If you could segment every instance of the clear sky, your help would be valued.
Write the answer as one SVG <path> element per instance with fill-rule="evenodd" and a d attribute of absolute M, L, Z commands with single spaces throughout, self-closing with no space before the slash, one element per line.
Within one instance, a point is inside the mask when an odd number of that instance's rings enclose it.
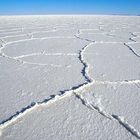
<path fill-rule="evenodd" d="M 125 14 L 136 15 L 140 15 L 140 0 L 0 0 L 0 15 L 18 15 L 23 14 L 21 15 L 28 14 Z"/>

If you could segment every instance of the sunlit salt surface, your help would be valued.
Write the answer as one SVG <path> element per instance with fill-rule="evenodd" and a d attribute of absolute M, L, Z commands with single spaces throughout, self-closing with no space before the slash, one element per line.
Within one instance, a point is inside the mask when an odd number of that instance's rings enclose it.
<path fill-rule="evenodd" d="M 0 104 L 0 140 L 33 140 L 37 139 L 42 140 L 58 140 L 62 139 L 67 140 L 74 140 L 78 139 L 85 140 L 101 140 L 106 139 L 121 140 L 123 139 L 130 140 L 140 139 L 140 89 L 140 17 L 135 16 L 76 16 L 69 16 L 1 16 L 0 19 Z"/>

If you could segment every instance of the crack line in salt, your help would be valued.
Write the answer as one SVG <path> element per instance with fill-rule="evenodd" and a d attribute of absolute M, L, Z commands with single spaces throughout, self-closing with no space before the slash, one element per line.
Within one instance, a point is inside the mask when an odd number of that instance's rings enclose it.
<path fill-rule="evenodd" d="M 135 35 L 135 34 L 131 32 L 130 34 L 134 37 L 129 38 L 129 39 L 131 42 L 124 43 L 124 44 L 135 56 L 140 57 L 140 55 L 136 53 L 136 51 L 129 45 L 127 44 L 131 44 L 129 43 L 133 44 L 137 42 L 133 39 L 137 37 L 137 35 Z"/>
<path fill-rule="evenodd" d="M 89 42 L 91 43 L 87 45 L 82 48 L 79 52 L 79 57 L 78 57 L 80 61 L 84 66 L 82 72 L 81 72 L 82 74 L 85 78 L 87 82 L 80 85 L 72 88 L 68 90 L 64 91 L 62 91 L 57 95 L 51 95 L 51 96 L 47 98 L 42 101 L 38 102 L 33 102 L 29 105 L 28 106 L 23 108 L 7 119 L 6 119 L 1 122 L 0 123 L 0 133 L 1 131 L 1 134 L 3 129 L 17 121 L 18 119 L 24 116 L 29 112 L 41 106 L 47 105 L 51 103 L 53 103 L 69 95 L 75 94 L 73 95 L 77 96 L 75 97 L 81 100 L 84 105 L 93 110 L 93 109 L 97 110 L 100 114 L 112 120 L 116 120 L 133 135 L 138 138 L 140 139 L 140 133 L 132 126 L 127 122 L 122 119 L 122 117 L 112 114 L 112 115 L 107 112 L 102 108 L 100 104 L 98 104 L 95 102 L 94 104 L 87 101 L 87 99 L 84 99 L 79 93 L 79 91 L 85 89 L 83 88 L 90 87 L 93 83 L 97 83 L 100 81 L 93 81 L 88 75 L 88 65 L 85 61 L 83 55 L 83 53 L 88 46 L 94 43 L 95 43 L 95 41 L 84 38 L 81 38 L 77 35 L 74 36 L 78 39 L 84 40 Z M 117 83 L 124 84 L 132 84 L 136 83 L 136 84 L 140 82 L 139 80 L 136 80 L 132 81 L 123 81 L 115 82 L 105 81 L 101 81 L 99 82 L 105 84 L 105 83 L 109 84 L 113 83 L 114 84 L 119 84 Z M 80 33 L 80 29 L 79 32 L 77 33 Z M 1 48 L 0 52 L 2 50 Z M 134 53 L 132 50 L 131 51 Z M 5 56 L 8 57 L 10 56 Z M 1 53 L 2 55 L 2 52 Z"/>

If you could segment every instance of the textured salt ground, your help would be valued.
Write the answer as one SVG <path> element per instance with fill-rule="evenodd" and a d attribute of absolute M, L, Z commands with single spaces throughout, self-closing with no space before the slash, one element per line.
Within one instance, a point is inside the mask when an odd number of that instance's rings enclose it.
<path fill-rule="evenodd" d="M 26 55 L 34 53 L 42 53 L 51 54 L 53 55 L 54 53 L 69 54 L 74 53 L 78 53 L 82 48 L 83 47 L 88 44 L 88 42 L 83 40 L 79 40 L 73 37 L 68 38 L 66 37 L 54 37 L 56 38 L 51 37 L 53 38 L 39 39 L 25 40 L 13 43 L 12 43 L 5 45 L 5 47 L 2 51 L 7 55 L 12 57 L 16 57 L 24 55 Z"/>
<path fill-rule="evenodd" d="M 89 74 L 94 80 L 99 81 L 118 81 L 131 80 L 140 79 L 139 71 L 140 69 L 140 61 L 139 57 L 135 56 L 132 51 L 127 48 L 123 43 L 100 43 L 102 44 L 97 43 L 95 44 L 93 44 L 88 47 L 84 56 L 85 61 L 89 64 Z M 131 68 L 130 66 L 131 64 Z M 115 75 L 114 73 L 115 71 Z"/>
<path fill-rule="evenodd" d="M 129 44 L 129 45 L 134 51 L 137 55 L 139 58 L 140 56 L 140 46 L 139 48 L 140 43 L 137 43 L 133 44 Z M 136 41 L 136 38 L 135 39 Z"/>
<path fill-rule="evenodd" d="M 35 112 L 30 113 L 25 117 L 18 120 L 18 123 L 12 125 L 8 127 L 4 133 L 4 138 L 2 135 L 1 139 L 3 140 L 7 140 L 16 139 L 14 140 L 23 139 L 31 140 L 35 139 L 39 139 L 43 140 L 48 139 L 56 140 L 65 139 L 72 140 L 79 139 L 83 140 L 88 139 L 88 140 L 97 139 L 105 139 L 103 138 L 119 140 L 123 138 L 124 140 L 131 139 L 132 137 L 125 129 L 116 122 L 105 118 L 97 113 L 96 111 L 92 111 L 86 107 L 82 105 L 81 101 L 76 98 L 75 96 L 71 96 L 71 97 L 65 99 L 65 98 L 57 102 L 52 105 L 41 107 L 34 111 Z M 100 135 L 103 134 L 105 135 Z"/>
<path fill-rule="evenodd" d="M 130 84 L 124 83 L 126 84 L 120 83 L 109 83 L 111 84 L 103 83 L 95 83 L 79 93 L 85 101 L 86 101 L 90 104 L 100 108 L 101 112 L 104 112 L 111 117 L 113 115 L 124 117 L 125 120 L 139 131 L 140 131 L 139 122 L 140 124 L 139 116 L 140 110 L 139 112 L 140 100 L 139 96 L 140 89 L 137 84 Z M 125 92 L 125 96 L 124 94 Z"/>
<path fill-rule="evenodd" d="M 1 91 L 2 96 L 0 105 L 2 109 L 0 130 L 2 139 L 15 139 L 15 134 L 18 138 L 25 139 L 44 139 L 48 138 L 57 139 L 123 139 L 140 139 L 139 116 L 139 89 L 140 85 L 139 74 L 139 43 L 140 21 L 139 17 L 100 16 L 26 16 L 24 17 L 1 17 L 0 38 L 1 47 L 0 51 Z M 62 122 L 70 118 L 66 125 Z M 42 114 L 45 110 L 45 116 Z M 28 125 L 30 123 L 36 126 Z M 57 129 L 58 126 L 63 129 Z M 27 126 L 29 132 L 27 132 Z M 69 97 L 72 93 L 73 95 Z"/>
<path fill-rule="evenodd" d="M 19 106 L 21 108 L 27 105 L 32 102 L 41 101 L 46 98 L 53 94 L 57 94 L 61 91 L 72 88 L 74 86 L 84 82 L 86 80 L 82 76 L 80 72 L 83 66 L 78 60 L 79 50 L 88 43 L 86 41 L 76 40 L 77 39 L 54 38 L 54 39 L 26 41 L 22 41 L 17 43 L 12 43 L 8 45 L 2 50 L 10 59 L 6 58 L 1 58 L 1 73 L 4 73 L 1 78 L 1 90 L 4 98 L 1 98 L 2 113 L 0 114 L 3 116 L 0 116 L 2 120 L 13 114 L 18 110 Z M 46 55 L 42 53 L 46 51 Z M 22 64 L 22 59 L 25 64 Z M 19 56 L 23 56 L 22 57 L 18 59 Z M 31 57 L 30 54 L 34 54 Z M 79 69 L 75 69 L 76 66 Z M 10 110 L 9 112 L 9 108 L 13 108 Z M 11 90 L 9 94 L 9 89 Z M 73 46 L 77 46 L 76 48 Z M 71 74 L 71 78 L 69 77 Z"/>
<path fill-rule="evenodd" d="M 4 73 L 0 76 L 1 78 L 1 82 L 0 80 L 1 85 L 0 89 L 3 96 L 1 99 L 1 114 L 0 116 L 1 120 L 10 116 L 15 112 L 21 108 L 27 105 L 33 101 L 41 101 L 45 98 L 46 98 L 50 95 L 59 93 L 59 91 L 63 90 L 68 89 L 85 81 L 85 80 L 80 74 L 78 68 L 76 71 L 74 67 L 79 66 L 82 70 L 82 66 L 78 61 L 78 64 L 76 60 L 70 61 L 75 58 L 73 56 L 72 59 L 68 59 L 70 60 L 64 62 L 63 64 L 58 62 L 59 61 L 58 58 L 53 61 L 57 61 L 57 65 L 59 65 L 62 67 L 56 67 L 50 66 L 44 67 L 46 66 L 26 65 L 20 65 L 11 60 L 1 58 L 2 63 L 1 66 L 2 66 L 1 73 Z M 62 60 L 60 61 L 64 60 L 64 58 L 59 60 Z M 71 75 L 71 78 L 69 78 L 69 75 Z M 65 62 L 69 62 L 69 63 L 65 63 Z M 54 66 L 56 65 L 54 62 Z M 76 80 L 73 79 L 76 78 Z M 52 58 L 51 61 L 52 63 Z M 75 61 L 72 63 L 71 62 Z"/>

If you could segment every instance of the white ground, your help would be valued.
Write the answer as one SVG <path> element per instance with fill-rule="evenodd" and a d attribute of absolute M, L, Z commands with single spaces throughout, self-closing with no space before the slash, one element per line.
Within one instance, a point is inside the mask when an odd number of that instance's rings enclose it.
<path fill-rule="evenodd" d="M 88 140 L 133 140 L 140 139 L 140 17 L 108 16 L 21 16 L 13 16 L 9 17 L 0 17 L 0 139 L 3 140 Z"/>

